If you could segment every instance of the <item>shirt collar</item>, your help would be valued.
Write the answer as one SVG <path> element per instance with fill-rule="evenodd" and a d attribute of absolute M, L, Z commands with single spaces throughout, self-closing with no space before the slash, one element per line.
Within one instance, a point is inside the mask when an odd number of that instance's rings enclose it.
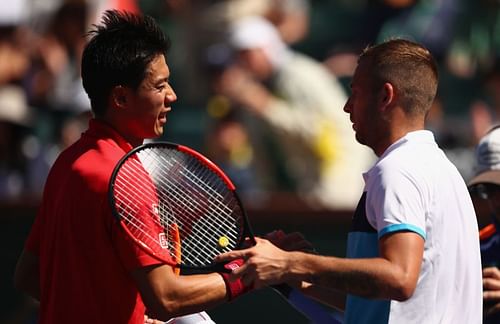
<path fill-rule="evenodd" d="M 419 130 L 413 131 L 408 133 L 404 136 L 389 146 L 380 157 L 379 161 L 396 149 L 407 143 L 417 141 L 421 143 L 435 143 L 434 135 L 431 131 L 425 130 Z"/>
<path fill-rule="evenodd" d="M 113 140 L 116 144 L 126 152 L 132 150 L 132 146 L 126 139 L 107 123 L 103 121 L 92 118 L 89 122 L 89 127 L 87 131 L 85 131 L 84 135 L 99 138 L 105 139 L 109 139 Z"/>
<path fill-rule="evenodd" d="M 370 173 L 380 161 L 382 161 L 385 157 L 398 148 L 408 143 L 414 142 L 435 144 L 435 140 L 434 136 L 432 132 L 428 130 L 419 130 L 413 131 L 408 133 L 404 136 L 389 146 L 379 158 L 376 162 L 373 167 L 366 172 L 362 174 L 365 182 L 368 180 Z"/>

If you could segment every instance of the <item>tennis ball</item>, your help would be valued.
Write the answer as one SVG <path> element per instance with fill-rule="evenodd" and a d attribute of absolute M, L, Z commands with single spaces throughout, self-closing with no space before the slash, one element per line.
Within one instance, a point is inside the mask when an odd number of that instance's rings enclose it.
<path fill-rule="evenodd" d="M 229 239 L 225 236 L 221 236 L 218 241 L 218 243 L 219 247 L 224 248 L 228 246 L 229 244 Z"/>

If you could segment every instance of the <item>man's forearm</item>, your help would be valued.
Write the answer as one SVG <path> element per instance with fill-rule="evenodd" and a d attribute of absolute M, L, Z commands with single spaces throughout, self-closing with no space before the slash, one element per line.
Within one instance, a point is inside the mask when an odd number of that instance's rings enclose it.
<path fill-rule="evenodd" d="M 405 275 L 400 273 L 400 269 L 391 264 L 388 260 L 381 258 L 359 259 L 346 259 L 314 255 L 298 252 L 292 252 L 292 267 L 289 272 L 289 275 L 292 280 L 301 280 L 312 283 L 319 286 L 349 294 L 357 295 L 362 297 L 376 299 L 395 299 L 399 300 L 407 298 L 401 292 L 401 278 Z"/>

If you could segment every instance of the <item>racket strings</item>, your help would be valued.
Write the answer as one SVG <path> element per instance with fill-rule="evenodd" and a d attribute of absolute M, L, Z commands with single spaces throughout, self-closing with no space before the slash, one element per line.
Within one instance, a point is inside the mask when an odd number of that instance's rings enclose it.
<path fill-rule="evenodd" d="M 146 196 L 145 192 L 149 191 L 153 188 L 153 184 L 146 186 L 142 185 L 147 181 L 132 182 L 131 179 L 138 179 L 145 176 L 146 171 L 132 159 L 120 169 L 120 173 L 115 179 L 116 188 L 133 188 L 134 190 L 125 191 L 123 190 L 115 190 L 116 201 L 119 202 L 116 207 L 134 236 L 140 238 L 139 242 L 148 246 L 161 245 L 160 241 L 151 234 L 151 225 L 141 221 L 145 219 L 152 220 L 159 226 L 170 229 L 174 223 L 179 223 L 175 219 L 175 212 L 172 211 L 170 204 L 158 203 L 158 217 L 138 216 L 139 211 L 145 207 L 153 207 L 156 203 L 163 201 L 156 198 L 156 194 L 150 193 Z M 171 235 L 171 230 L 165 230 L 164 233 L 166 237 L 167 245 L 171 250 L 170 254 L 178 264 L 178 256 L 181 252 L 178 242 Z M 200 256 L 187 254 L 192 259 L 206 262 L 207 258 L 214 257 L 207 254 L 201 260 Z M 163 205 L 169 206 L 169 210 L 165 209 Z M 162 215 L 169 215 L 170 217 L 160 216 Z"/>
<path fill-rule="evenodd" d="M 142 160 L 149 161 L 145 166 L 156 181 L 160 201 L 168 201 L 164 205 L 169 207 L 160 211 L 160 216 L 167 220 L 172 213 L 172 209 L 177 209 L 177 213 L 182 213 L 182 218 L 188 220 L 180 222 L 181 236 L 184 236 L 182 252 L 182 260 L 185 262 L 203 264 L 210 263 L 215 255 L 221 252 L 214 242 L 211 246 L 209 242 L 222 236 L 230 237 L 233 245 L 238 242 L 241 236 L 235 223 L 238 217 L 233 217 L 243 212 L 238 208 L 235 212 L 235 207 L 239 207 L 238 203 L 234 196 L 216 174 L 204 167 L 199 166 L 200 162 L 196 158 L 189 156 L 186 162 L 186 156 L 182 156 L 178 153 L 167 158 L 160 154 L 153 152 L 152 156 L 145 158 L 141 156 Z M 192 199 L 181 199 L 187 195 L 202 196 L 206 198 L 204 207 L 202 199 L 198 199 L 198 203 L 193 203 Z M 199 249 L 200 243 L 208 247 L 212 246 L 212 249 Z M 158 157 L 161 162 L 154 162 Z M 173 220 L 173 222 L 179 223 L 179 221 Z M 186 224 L 190 221 L 194 224 Z M 189 236 L 189 232 L 195 232 Z M 207 184 L 216 185 L 212 187 Z M 201 212 L 204 216 L 200 217 Z"/>
<path fill-rule="evenodd" d="M 157 178 L 163 186 L 157 186 L 161 189 L 166 187 L 163 185 L 173 186 L 175 190 L 167 189 L 169 190 L 160 190 L 160 193 L 164 196 L 160 197 L 171 201 L 171 197 L 179 198 L 175 202 L 184 207 L 191 207 L 191 210 L 197 212 L 202 212 L 207 208 L 203 208 L 202 203 L 194 203 L 192 199 L 181 199 L 187 195 L 182 191 L 187 191 L 187 193 L 192 194 L 197 191 L 197 188 L 192 186 L 198 184 L 206 184 L 202 181 L 214 181 L 212 180 L 204 180 L 197 177 L 194 178 L 186 177 L 175 182 L 168 180 L 173 178 L 171 172 L 167 174 L 168 169 L 163 169 L 161 177 Z M 227 193 L 227 188 L 221 186 L 219 190 L 208 187 L 209 191 L 202 190 L 207 186 L 205 186 L 198 192 L 207 193 L 211 192 L 215 193 L 219 196 L 212 200 L 208 199 L 206 200 L 212 204 L 208 204 L 213 208 L 208 208 L 214 213 L 218 212 L 225 216 L 229 217 L 234 213 L 234 209 L 228 208 L 225 204 L 235 206 L 227 197 L 232 198 Z M 226 195 L 224 196 L 220 195 L 221 188 L 226 191 Z M 194 174 L 187 168 L 188 174 Z M 164 162 L 171 164 L 169 160 Z M 193 179 L 197 179 L 197 181 L 193 181 Z M 182 181 L 182 184 L 178 183 Z M 210 196 L 206 197 L 210 199 Z"/>
<path fill-rule="evenodd" d="M 178 226 L 184 238 L 182 242 L 182 255 L 181 260 L 185 263 L 195 265 L 205 265 L 211 263 L 214 256 L 220 253 L 221 249 L 216 243 L 217 239 L 223 236 L 230 238 L 234 246 L 241 239 L 240 227 L 242 211 L 237 200 L 217 174 L 207 169 L 194 157 L 177 153 L 173 156 L 165 158 L 161 155 L 167 152 L 150 152 L 142 151 L 139 158 L 132 158 L 122 166 L 120 173 L 115 182 L 117 186 L 134 187 L 130 192 L 117 190 L 116 197 L 121 206 L 121 213 L 128 226 L 136 232 L 135 236 L 141 236 L 142 241 L 146 239 L 151 241 L 145 244 L 159 244 L 158 240 L 148 227 L 151 220 L 158 226 L 170 228 L 174 223 Z M 138 210 L 150 208 L 153 204 L 157 204 L 158 213 L 149 212 L 151 219 L 148 223 L 135 218 Z M 170 231 L 165 229 L 164 233 L 171 249 L 177 246 L 170 236 Z M 175 251 L 171 251 L 171 255 L 175 256 Z"/>
<path fill-rule="evenodd" d="M 175 162 L 177 162 L 178 166 L 182 167 L 185 174 L 180 173 L 184 175 L 184 179 L 189 181 L 182 181 L 184 185 L 188 186 L 191 190 L 200 192 L 208 195 L 209 198 L 212 198 L 214 202 L 222 202 L 226 200 L 228 191 L 225 185 L 219 180 L 217 175 L 205 168 L 199 168 L 199 163 L 194 157 L 190 157 L 188 164 L 184 166 L 176 157 Z M 234 211 L 224 204 L 220 204 L 215 207 L 224 207 L 218 210 L 228 216 Z M 169 164 L 173 167 L 174 165 L 168 160 L 161 156 L 158 157 L 164 162 Z M 168 175 L 164 175 L 161 179 L 169 179 L 172 172 L 168 172 Z M 202 171 L 201 172 L 200 176 L 196 175 L 192 170 Z M 226 195 L 225 196 L 221 195 L 221 191 L 225 191 Z M 217 187 L 208 185 L 208 183 L 217 185 Z M 164 173 L 170 169 L 163 169 Z"/>
<path fill-rule="evenodd" d="M 186 177 L 183 178 L 179 177 L 183 170 L 178 170 L 181 166 L 186 172 L 190 172 L 189 167 L 183 166 L 181 161 L 177 160 L 173 161 L 177 163 L 172 163 L 172 158 L 167 160 L 163 157 L 159 157 L 164 161 L 156 161 L 155 164 L 150 164 L 148 169 L 152 175 L 153 180 L 156 180 L 156 184 L 158 188 L 167 188 L 165 191 L 170 195 L 178 197 L 185 197 L 182 193 L 184 191 L 191 192 L 196 191 L 196 188 L 192 187 L 192 181 L 184 181 Z M 180 205 L 184 205 L 193 209 L 199 209 L 199 203 L 192 199 L 181 198 L 177 201 Z M 215 197 L 214 201 L 219 201 L 223 199 L 219 194 L 219 193 L 211 188 L 213 192 L 219 195 L 219 197 Z M 219 211 L 228 215 L 232 212 L 229 208 L 228 210 L 221 210 Z M 170 168 L 164 168 L 158 164 L 164 162 L 163 166 L 168 165 Z M 210 191 L 199 190 L 199 192 L 210 193 Z M 176 192 L 182 192 L 180 193 L 176 195 Z M 161 175 L 157 174 L 161 171 Z M 175 182 L 171 180 L 175 178 Z M 175 190 L 169 189 L 174 188 Z"/>
<path fill-rule="evenodd" d="M 210 197 L 207 198 L 208 209 L 206 215 L 206 222 L 211 225 L 205 230 L 209 230 L 219 232 L 227 232 L 227 228 L 234 226 L 235 219 L 231 218 L 238 212 L 235 212 L 234 207 L 236 206 L 234 198 L 233 198 L 226 193 L 226 196 L 221 196 L 222 201 L 210 199 Z M 188 190 L 194 190 L 196 189 L 191 187 L 192 183 L 190 182 L 185 186 L 191 188 Z M 232 239 L 237 239 L 236 234 Z M 195 213 L 201 210 L 194 210 Z M 230 205 L 230 208 L 226 207 Z M 224 187 L 223 189 L 227 191 Z M 203 206 L 200 208 L 203 209 Z M 195 217 L 199 216 L 194 215 Z"/>
<path fill-rule="evenodd" d="M 153 221 L 157 228 L 165 228 L 169 229 L 173 222 L 167 224 L 161 221 L 160 209 L 164 215 L 165 210 L 160 204 L 155 192 L 153 183 L 148 181 L 136 181 L 139 179 L 149 176 L 137 160 L 131 159 L 124 164 L 115 180 L 115 188 L 128 188 L 133 189 L 128 191 L 122 190 L 115 190 L 116 208 L 126 222 L 125 223 L 135 237 L 140 237 L 140 240 L 148 246 L 155 245 L 161 245 L 161 242 L 157 239 L 158 232 L 153 232 L 157 235 L 152 235 L 151 230 L 151 224 L 147 224 L 144 220 L 148 220 Z M 167 247 L 176 249 L 176 244 L 169 244 L 174 242 L 170 235 L 170 231 L 166 230 L 164 233 L 168 242 Z M 151 215 L 157 216 L 153 217 L 142 214 L 138 215 L 140 211 L 144 212 L 144 208 L 149 209 Z M 156 205 L 157 213 L 151 214 Z M 175 217 L 175 213 L 171 213 L 171 218 Z M 177 255 L 175 250 L 170 254 Z"/>
<path fill-rule="evenodd" d="M 116 177 L 114 195 L 115 193 L 115 206 L 120 214 L 135 237 L 140 237 L 144 244 L 149 246 L 152 244 L 158 244 L 158 238 L 151 234 L 150 224 L 146 224 L 145 220 L 151 220 L 156 221 L 151 217 L 144 217 L 145 215 L 137 216 L 140 211 L 144 212 L 145 207 L 153 206 L 157 201 L 153 197 L 152 190 L 143 185 L 139 188 L 136 181 L 132 182 L 131 179 L 137 179 L 137 176 L 144 177 L 144 170 L 141 172 L 133 170 L 140 167 L 132 162 L 120 169 L 121 173 Z M 125 188 L 131 188 L 135 190 L 121 190 Z M 161 225 L 158 220 L 157 226 Z M 144 194 L 149 191 L 148 195 Z"/>

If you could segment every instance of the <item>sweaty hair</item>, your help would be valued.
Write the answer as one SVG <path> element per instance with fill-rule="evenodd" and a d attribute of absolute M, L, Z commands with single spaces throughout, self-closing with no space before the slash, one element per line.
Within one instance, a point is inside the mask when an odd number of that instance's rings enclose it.
<path fill-rule="evenodd" d="M 398 92 L 399 98 L 399 102 L 409 116 L 426 115 L 430 109 L 437 92 L 438 80 L 438 72 L 437 65 L 431 53 L 421 45 L 414 42 L 402 39 L 394 39 L 374 46 L 366 48 L 360 56 L 358 63 L 366 60 L 369 64 L 374 82 L 373 86 L 378 88 L 387 82 L 392 84 Z"/>
<path fill-rule="evenodd" d="M 96 116 L 102 116 L 106 110 L 108 98 L 112 89 L 116 86 L 121 85 L 136 89 L 145 77 L 147 67 L 151 61 L 159 55 L 166 55 L 170 42 L 152 17 L 113 10 L 108 10 L 104 14 L 100 25 L 93 25 L 94 29 L 88 32 L 90 39 L 83 52 L 81 71 L 84 88 L 90 99 L 92 110 Z"/>

